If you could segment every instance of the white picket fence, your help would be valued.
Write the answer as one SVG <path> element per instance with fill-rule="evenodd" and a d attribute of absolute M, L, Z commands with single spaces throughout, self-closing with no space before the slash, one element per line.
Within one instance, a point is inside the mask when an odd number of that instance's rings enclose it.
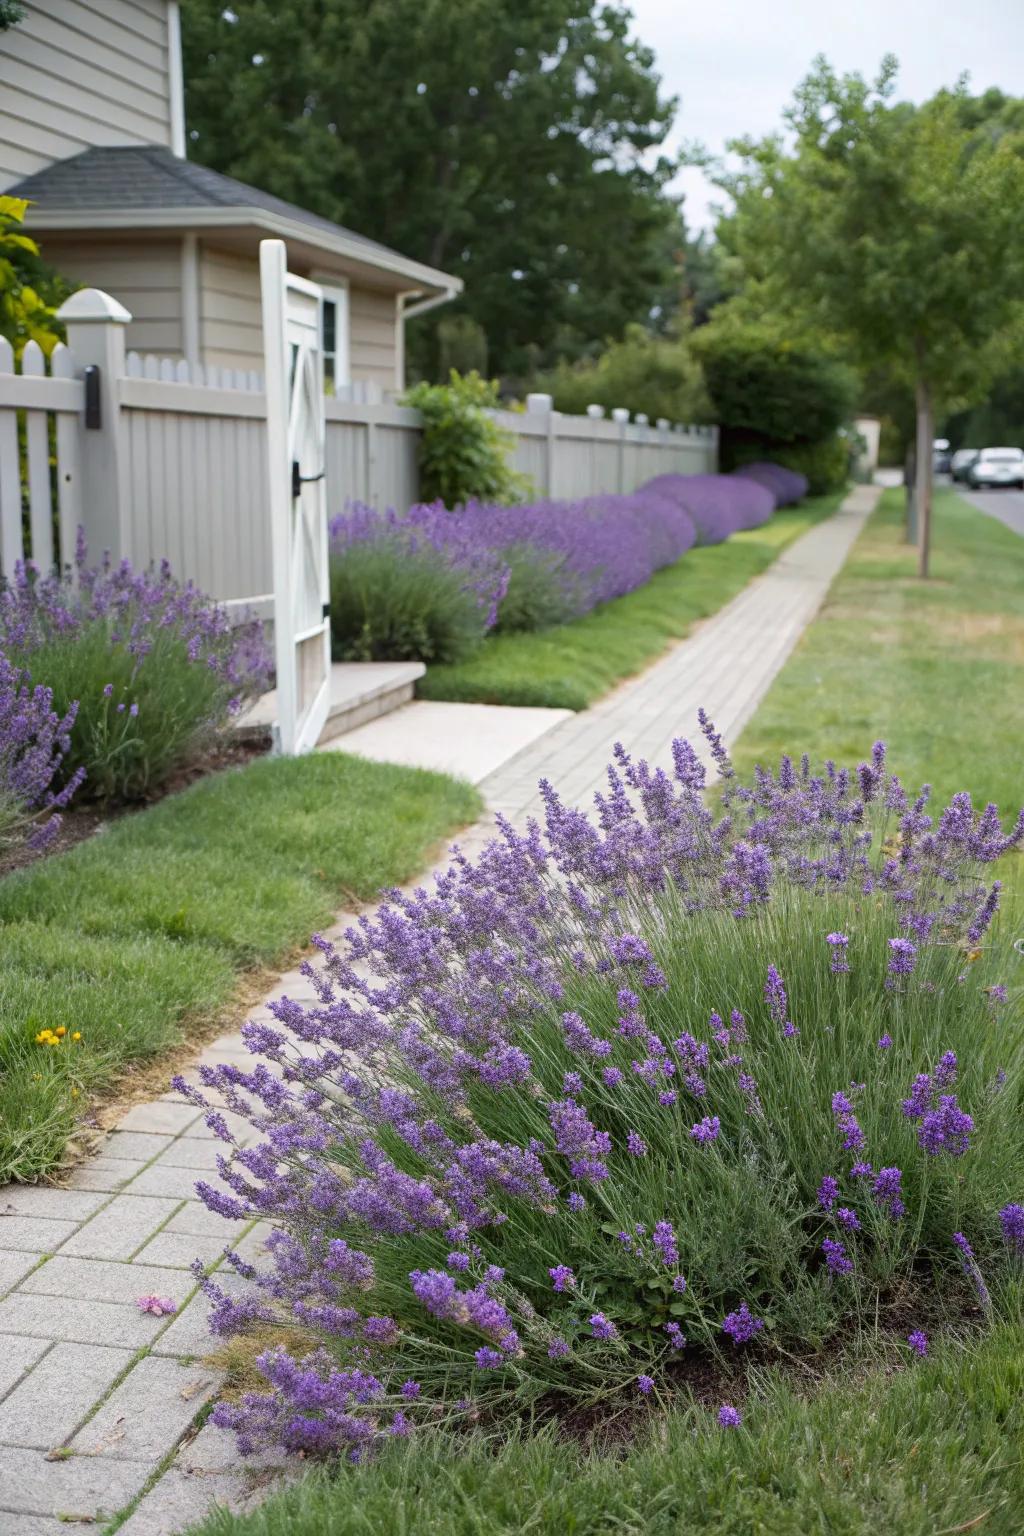
<path fill-rule="evenodd" d="M 106 295 L 87 290 L 68 303 L 68 347 L 57 346 L 48 366 L 35 342 L 26 346 L 17 372 L 8 343 L 0 341 L 0 571 L 9 576 L 17 560 L 30 557 L 42 570 L 72 561 L 77 527 L 82 524 L 94 559 L 105 551 L 141 566 L 167 558 L 173 570 L 222 601 L 271 615 L 273 585 L 267 484 L 266 407 L 262 376 L 254 372 L 192 368 L 183 360 L 124 353 L 126 312 Z M 681 428 L 593 416 L 571 417 L 538 409 L 495 414 L 515 437 L 514 466 L 530 476 L 538 495 L 567 499 L 633 489 L 655 474 L 713 472 L 717 464 L 717 428 Z M 326 399 L 326 464 L 327 507 L 332 514 L 353 500 L 403 510 L 418 499 L 419 413 L 381 397 L 373 386 L 361 385 Z M 94 406 L 92 425 L 85 422 L 85 372 L 92 368 Z"/>

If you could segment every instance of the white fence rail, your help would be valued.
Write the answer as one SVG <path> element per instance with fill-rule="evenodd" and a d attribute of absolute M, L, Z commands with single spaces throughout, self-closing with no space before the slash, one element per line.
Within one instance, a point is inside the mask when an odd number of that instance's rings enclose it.
<path fill-rule="evenodd" d="M 97 290 L 83 290 L 64 307 L 69 346 L 55 349 L 48 374 L 39 348 L 29 342 L 16 373 L 9 345 L 0 340 L 0 572 L 9 577 L 17 560 L 28 557 L 44 569 L 72 560 L 76 530 L 81 523 L 94 559 L 105 551 L 141 566 L 167 558 L 175 572 L 229 605 L 251 606 L 270 617 L 273 582 L 266 466 L 266 399 L 260 374 L 192 366 L 181 360 L 124 353 L 125 309 Z M 496 419 L 515 436 L 514 465 L 531 479 L 539 497 L 572 498 L 632 490 L 656 474 L 713 472 L 717 466 L 718 429 L 629 422 L 626 411 L 569 418 L 549 409 L 546 397 L 533 397 L 526 412 L 497 411 Z M 328 512 L 333 515 L 351 501 L 403 510 L 419 498 L 420 413 L 382 398 L 374 386 L 358 385 L 326 400 L 325 462 Z M 85 417 L 85 372 L 91 371 L 89 422 Z"/>

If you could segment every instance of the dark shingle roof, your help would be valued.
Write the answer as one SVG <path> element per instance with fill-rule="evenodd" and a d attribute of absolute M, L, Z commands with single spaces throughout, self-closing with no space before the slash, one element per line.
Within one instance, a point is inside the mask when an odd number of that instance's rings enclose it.
<path fill-rule="evenodd" d="M 249 208 L 291 219 L 321 233 L 356 241 L 367 248 L 368 260 L 374 251 L 404 260 L 398 252 L 273 195 L 174 155 L 170 150 L 159 146 L 93 147 L 51 165 L 7 189 L 7 195 L 32 199 L 47 214 L 116 210 L 128 214 L 133 210 L 181 209 L 184 215 L 190 210 L 217 208 Z"/>

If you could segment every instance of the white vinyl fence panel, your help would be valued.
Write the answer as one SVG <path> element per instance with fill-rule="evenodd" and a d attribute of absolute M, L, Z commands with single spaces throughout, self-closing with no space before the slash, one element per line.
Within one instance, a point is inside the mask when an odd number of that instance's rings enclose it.
<path fill-rule="evenodd" d="M 84 386 L 75 376 L 74 360 L 66 347 L 59 343 L 53 351 L 48 372 L 44 355 L 34 339 L 25 344 L 18 373 L 10 343 L 0 336 L 0 573 L 9 580 L 18 561 L 29 559 L 44 572 L 73 561 L 77 526 L 81 519 L 78 418 L 84 404 Z"/>

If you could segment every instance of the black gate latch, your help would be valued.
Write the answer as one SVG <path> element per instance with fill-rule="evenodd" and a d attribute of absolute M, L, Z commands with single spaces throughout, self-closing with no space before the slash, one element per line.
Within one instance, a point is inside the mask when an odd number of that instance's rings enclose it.
<path fill-rule="evenodd" d="M 298 460 L 292 460 L 292 500 L 297 499 L 301 493 L 301 485 L 311 483 L 324 479 L 326 474 L 326 469 L 321 470 L 318 474 L 305 476 L 300 473 L 300 464 Z"/>

